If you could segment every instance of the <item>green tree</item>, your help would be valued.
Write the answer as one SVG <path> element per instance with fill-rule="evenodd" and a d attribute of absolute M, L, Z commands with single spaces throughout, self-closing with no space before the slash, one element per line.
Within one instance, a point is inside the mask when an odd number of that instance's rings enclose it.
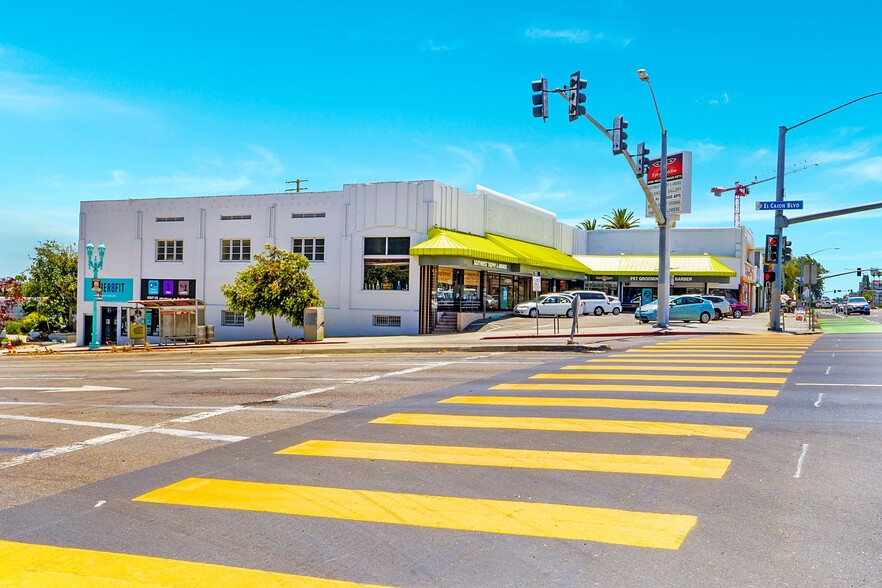
<path fill-rule="evenodd" d="M 795 298 L 802 298 L 802 288 L 798 287 L 799 282 L 802 272 L 803 265 L 818 264 L 818 275 L 820 276 L 828 271 L 817 261 L 810 256 L 802 256 L 792 259 L 783 266 L 782 289 L 782 293 L 786 293 Z M 810 286 L 813 300 L 817 300 L 823 297 L 824 287 L 824 282 L 823 278 L 819 278 L 816 284 Z"/>
<path fill-rule="evenodd" d="M 585 219 L 576 225 L 577 227 L 582 229 L 586 231 L 591 231 L 596 229 L 597 225 L 597 219 Z"/>
<path fill-rule="evenodd" d="M 614 209 L 611 214 L 603 216 L 601 219 L 605 221 L 601 228 L 612 229 L 629 229 L 639 227 L 639 219 L 636 218 L 633 211 L 629 211 L 628 209 L 623 208 L 621 209 Z"/>
<path fill-rule="evenodd" d="M 276 314 L 286 319 L 294 326 L 302 326 L 306 307 L 319 306 L 324 303 L 307 272 L 310 263 L 303 255 L 290 252 L 272 245 L 265 245 L 264 251 L 254 256 L 254 262 L 236 275 L 235 281 L 231 284 L 222 284 L 221 290 L 227 300 L 227 306 L 231 312 L 241 313 L 249 320 L 253 320 L 258 313 L 270 315 L 274 340 L 278 343 L 278 336 L 275 321 Z"/>
<path fill-rule="evenodd" d="M 53 240 L 39 242 L 31 259 L 31 264 L 27 271 L 27 279 L 24 285 L 24 295 L 37 300 L 36 311 L 48 317 L 56 326 L 71 327 L 77 304 L 77 281 L 78 257 L 75 245 L 61 245 Z"/>

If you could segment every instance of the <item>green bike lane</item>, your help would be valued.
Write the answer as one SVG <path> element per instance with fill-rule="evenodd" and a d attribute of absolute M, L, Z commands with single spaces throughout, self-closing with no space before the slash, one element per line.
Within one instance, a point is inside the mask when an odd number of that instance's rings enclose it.
<path fill-rule="evenodd" d="M 868 317 L 845 316 L 839 315 L 825 314 L 819 316 L 818 321 L 820 327 L 824 334 L 853 334 L 876 333 L 882 333 L 882 323 L 873 321 L 873 319 L 879 320 L 879 315 Z"/>

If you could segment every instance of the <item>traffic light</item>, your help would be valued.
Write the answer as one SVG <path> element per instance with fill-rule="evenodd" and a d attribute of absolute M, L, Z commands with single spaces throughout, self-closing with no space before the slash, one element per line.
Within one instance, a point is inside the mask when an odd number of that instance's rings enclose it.
<path fill-rule="evenodd" d="M 548 81 L 544 76 L 538 80 L 532 82 L 532 89 L 534 93 L 532 97 L 533 105 L 533 117 L 547 119 L 548 117 Z"/>
<path fill-rule="evenodd" d="M 628 122 L 623 119 L 623 115 L 614 117 L 612 140 L 612 152 L 614 156 L 620 154 L 627 149 L 627 143 L 624 141 L 629 137 L 625 131 L 628 126 Z"/>
<path fill-rule="evenodd" d="M 765 254 L 765 258 L 768 263 L 775 264 L 779 263 L 779 238 L 773 234 L 766 234 Z"/>
<path fill-rule="evenodd" d="M 645 148 L 645 143 L 641 142 L 637 147 L 636 174 L 639 178 L 648 172 L 649 168 L 649 157 L 648 157 L 650 150 Z"/>
<path fill-rule="evenodd" d="M 776 279 L 776 272 L 769 270 L 768 270 L 764 272 L 764 282 L 767 283 L 774 283 Z"/>
<path fill-rule="evenodd" d="M 587 81 L 581 79 L 580 70 L 570 75 L 569 106 L 569 121 L 572 122 L 576 120 L 580 117 L 586 114 L 586 108 L 582 105 L 587 99 L 586 95 L 582 92 L 587 86 Z"/>
<path fill-rule="evenodd" d="M 857 268 L 856 273 L 857 277 L 861 277 L 862 275 L 862 270 L 861 268 Z"/>
<path fill-rule="evenodd" d="M 791 241 L 785 237 L 783 238 L 782 261 L 784 263 L 789 262 L 792 258 L 792 254 Z"/>

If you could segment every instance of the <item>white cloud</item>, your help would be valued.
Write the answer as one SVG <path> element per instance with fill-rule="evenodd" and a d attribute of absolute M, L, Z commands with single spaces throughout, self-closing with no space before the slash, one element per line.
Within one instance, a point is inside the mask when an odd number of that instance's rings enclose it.
<path fill-rule="evenodd" d="M 846 173 L 855 175 L 860 179 L 877 182 L 882 182 L 882 157 L 875 157 L 866 159 L 845 168 Z"/>
<path fill-rule="evenodd" d="M 106 114 L 137 114 L 139 109 L 121 101 L 93 93 L 72 89 L 59 82 L 40 76 L 27 75 L 9 72 L 0 72 L 0 111 L 9 111 L 19 114 L 51 113 L 55 112 L 64 114 L 77 113 L 92 115 L 96 113 Z"/>
<path fill-rule="evenodd" d="M 546 40 L 556 40 L 571 43 L 582 44 L 587 43 L 593 40 L 601 40 L 605 39 L 605 35 L 601 33 L 592 34 L 591 31 L 584 29 L 559 29 L 537 28 L 529 28 L 525 30 L 525 36 L 531 39 Z"/>

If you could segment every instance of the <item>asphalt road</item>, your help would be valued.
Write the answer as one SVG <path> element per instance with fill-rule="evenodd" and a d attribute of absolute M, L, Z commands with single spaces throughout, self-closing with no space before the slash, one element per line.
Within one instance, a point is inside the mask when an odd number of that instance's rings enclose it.
<path fill-rule="evenodd" d="M 234 353 L 106 356 L 100 360 L 17 359 L 13 378 L 5 361 L 2 414 L 31 420 L 0 419 L 5 451 L 0 480 L 7 508 L 0 518 L 0 578 L 20 571 L 23 557 L 36 577 L 70 564 L 81 574 L 140 574 L 135 583 L 167 573 L 213 583 L 271 585 L 267 572 L 367 583 L 414 586 L 585 586 L 707 585 L 732 586 L 874 586 L 882 575 L 879 495 L 882 482 L 882 386 L 879 382 L 882 335 L 857 335 L 670 338 L 598 355 L 496 354 L 332 357 L 250 356 Z M 105 424 L 132 424 L 136 429 L 105 430 Z M 46 420 L 88 420 L 94 427 Z M 129 390 L 75 390 L 81 385 Z M 49 456 L 46 449 L 77 448 Z"/>

